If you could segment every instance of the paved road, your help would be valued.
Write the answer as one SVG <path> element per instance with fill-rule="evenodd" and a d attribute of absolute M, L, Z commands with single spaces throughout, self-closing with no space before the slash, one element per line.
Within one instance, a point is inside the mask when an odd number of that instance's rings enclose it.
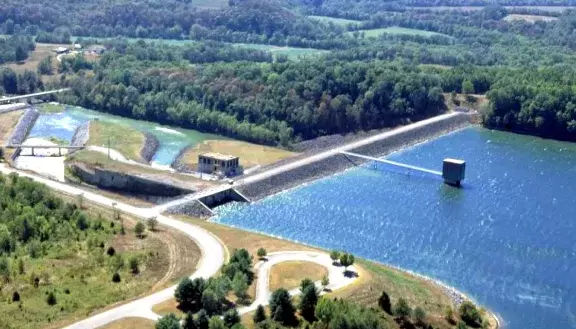
<path fill-rule="evenodd" d="M 282 262 L 295 261 L 301 261 L 314 263 L 325 267 L 328 271 L 329 284 L 326 288 L 333 291 L 344 287 L 352 283 L 357 278 L 345 276 L 343 267 L 338 266 L 334 266 L 332 261 L 328 254 L 320 252 L 306 251 L 288 251 L 271 253 L 267 257 L 267 261 L 261 261 L 255 265 L 258 279 L 256 289 L 256 296 L 254 301 L 251 305 L 238 309 L 241 315 L 255 310 L 260 305 L 268 305 L 271 294 L 269 285 L 270 271 L 273 266 Z M 299 287 L 290 291 L 291 296 L 300 294 Z M 347 270 L 355 272 L 356 270 L 352 265 Z M 321 286 L 320 282 L 316 282 L 317 287 Z"/>

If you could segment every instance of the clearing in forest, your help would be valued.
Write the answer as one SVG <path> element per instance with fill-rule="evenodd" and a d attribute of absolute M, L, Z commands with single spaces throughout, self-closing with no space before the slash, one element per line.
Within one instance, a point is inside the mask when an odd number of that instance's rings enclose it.
<path fill-rule="evenodd" d="M 375 29 L 361 30 L 351 32 L 347 32 L 348 35 L 353 35 L 357 32 L 362 33 L 367 38 L 375 38 L 380 36 L 384 34 L 401 35 L 407 35 L 427 37 L 439 36 L 443 36 L 450 37 L 444 34 L 430 31 L 415 29 L 400 27 L 392 26 L 394 27 L 379 28 Z"/>
<path fill-rule="evenodd" d="M 311 15 L 313 16 L 307 16 L 309 19 L 320 22 L 325 23 L 333 23 L 334 25 L 341 26 L 345 27 L 351 25 L 359 25 L 363 21 L 331 17 L 327 16 L 315 16 Z"/>
<path fill-rule="evenodd" d="M 503 18 L 504 21 L 512 22 L 515 21 L 524 21 L 530 23 L 534 23 L 540 21 L 546 22 L 550 22 L 558 20 L 558 18 L 553 16 L 533 15 L 510 14 Z"/>

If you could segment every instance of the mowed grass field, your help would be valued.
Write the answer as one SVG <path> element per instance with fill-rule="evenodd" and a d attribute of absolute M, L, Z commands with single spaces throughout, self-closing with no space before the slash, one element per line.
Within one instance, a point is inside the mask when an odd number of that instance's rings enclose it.
<path fill-rule="evenodd" d="M 556 17 L 551 16 L 533 15 L 510 14 L 503 18 L 504 21 L 512 22 L 515 21 L 524 21 L 530 23 L 534 23 L 540 21 L 546 22 L 550 22 L 558 20 L 558 18 Z"/>
<path fill-rule="evenodd" d="M 270 290 L 274 291 L 280 288 L 283 288 L 288 290 L 299 287 L 303 277 L 315 281 L 319 281 L 326 275 L 328 275 L 328 271 L 322 266 L 314 263 L 306 262 L 293 261 L 291 262 L 285 262 L 272 266 L 270 273 Z"/>
<path fill-rule="evenodd" d="M 140 154 L 145 142 L 145 135 L 141 132 L 132 128 L 96 120 L 91 122 L 90 127 L 90 131 L 88 145 L 91 145 L 103 147 L 108 147 L 109 141 L 111 148 L 119 152 L 128 159 L 139 162 L 144 162 Z"/>
<path fill-rule="evenodd" d="M 362 21 L 354 20 L 324 16 L 318 16 L 310 15 L 312 16 L 307 16 L 309 19 L 320 22 L 325 23 L 332 23 L 339 26 L 357 25 L 361 23 L 362 23 Z"/>
<path fill-rule="evenodd" d="M 399 27 L 387 27 L 385 28 L 372 29 L 364 30 L 358 30 L 358 32 L 363 33 L 366 38 L 376 38 L 380 36 L 385 34 L 402 35 L 409 35 L 427 37 L 440 36 L 444 36 L 448 37 L 447 35 L 435 32 L 430 31 L 407 28 Z M 356 32 L 345 32 L 351 36 Z"/>
<path fill-rule="evenodd" d="M 198 155 L 202 153 L 214 152 L 219 153 L 236 156 L 240 158 L 240 164 L 246 169 L 259 165 L 264 166 L 295 155 L 296 153 L 273 147 L 260 145 L 241 141 L 225 140 L 209 140 L 188 149 L 184 154 L 181 159 L 184 164 L 192 168 L 196 168 L 198 163 Z"/>
<path fill-rule="evenodd" d="M 235 43 L 234 46 L 239 47 L 267 51 L 274 55 L 278 55 L 285 56 L 291 60 L 297 60 L 302 57 L 316 56 L 323 55 L 329 53 L 329 51 L 320 49 L 310 48 L 286 47 L 277 46 L 273 45 L 240 43 Z"/>

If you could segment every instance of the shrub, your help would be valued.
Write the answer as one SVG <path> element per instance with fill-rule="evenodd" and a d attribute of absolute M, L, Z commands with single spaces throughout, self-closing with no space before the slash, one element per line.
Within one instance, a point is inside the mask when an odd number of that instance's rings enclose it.
<path fill-rule="evenodd" d="M 412 315 L 412 310 L 409 305 L 407 301 L 403 298 L 399 298 L 395 306 L 394 312 L 396 316 L 403 318 L 408 318 Z"/>
<path fill-rule="evenodd" d="M 149 230 L 152 231 L 156 231 L 158 223 L 158 221 L 156 217 L 152 217 L 148 219 L 147 224 Z"/>
<path fill-rule="evenodd" d="M 20 296 L 18 292 L 16 291 L 15 291 L 12 296 L 12 302 L 16 302 L 20 301 Z"/>
<path fill-rule="evenodd" d="M 115 272 L 112 277 L 112 281 L 116 283 L 117 283 L 121 282 L 121 278 L 119 273 L 117 272 Z"/>
<path fill-rule="evenodd" d="M 107 250 L 106 252 L 108 254 L 106 255 L 113 256 L 115 255 L 115 250 L 111 245 Z"/>
<path fill-rule="evenodd" d="M 262 248 L 259 248 L 257 251 L 257 255 L 260 259 L 264 259 L 267 255 L 267 253 L 266 249 Z"/>
<path fill-rule="evenodd" d="M 143 238 L 144 236 L 145 227 L 143 223 L 142 222 L 138 222 L 135 227 L 134 229 L 135 235 L 139 238 Z"/>
<path fill-rule="evenodd" d="M 174 314 L 171 313 L 159 319 L 155 327 L 157 329 L 179 329 L 181 328 L 179 320 Z"/>
<path fill-rule="evenodd" d="M 416 324 L 422 326 L 425 324 L 426 314 L 424 310 L 420 307 L 416 307 L 414 311 L 414 320 Z"/>
<path fill-rule="evenodd" d="M 139 272 L 139 261 L 137 257 L 134 256 L 130 258 L 129 263 L 129 267 L 131 271 L 132 274 L 138 274 Z"/>
<path fill-rule="evenodd" d="M 468 301 L 462 303 L 459 309 L 460 317 L 464 321 L 466 325 L 473 327 L 480 327 L 482 324 L 482 318 L 478 310 L 475 305 Z"/>
<path fill-rule="evenodd" d="M 336 250 L 332 250 L 330 254 L 330 258 L 332 259 L 333 263 L 336 263 L 340 258 L 340 252 Z"/>
<path fill-rule="evenodd" d="M 378 300 L 378 304 L 381 309 L 387 313 L 391 315 L 392 315 L 392 310 L 390 298 L 388 294 L 387 294 L 384 290 Z"/>
<path fill-rule="evenodd" d="M 55 294 L 52 292 L 50 292 L 47 297 L 46 300 L 47 304 L 51 306 L 55 305 L 57 304 L 57 300 Z"/>

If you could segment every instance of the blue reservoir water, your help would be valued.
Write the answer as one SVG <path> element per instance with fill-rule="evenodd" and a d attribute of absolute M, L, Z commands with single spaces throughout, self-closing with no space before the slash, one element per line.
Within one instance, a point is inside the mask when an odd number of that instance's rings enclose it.
<path fill-rule="evenodd" d="M 576 144 L 546 140 L 473 127 L 457 132 L 391 155 L 389 159 L 440 171 L 442 159 L 446 157 L 462 158 L 467 161 L 467 176 L 461 189 L 445 186 L 440 179 L 425 174 L 409 174 L 399 170 L 356 168 L 265 199 L 252 205 L 235 204 L 221 207 L 215 221 L 332 249 L 347 250 L 363 257 L 395 265 L 437 278 L 460 289 L 504 318 L 504 327 L 514 329 L 553 329 L 576 328 Z"/>
<path fill-rule="evenodd" d="M 67 106 L 65 111 L 60 113 L 42 113 L 29 133 L 29 137 L 49 138 L 54 137 L 65 141 L 70 142 L 77 128 L 81 125 L 87 122 L 95 119 L 123 126 L 127 126 L 145 133 L 149 133 L 155 136 L 158 140 L 160 145 L 155 155 L 152 160 L 153 163 L 164 166 L 170 165 L 178 155 L 181 150 L 189 146 L 195 145 L 205 140 L 221 139 L 225 139 L 225 137 L 212 134 L 207 134 L 194 130 L 177 128 L 169 126 L 160 125 L 152 122 L 131 119 L 77 107 Z"/>

